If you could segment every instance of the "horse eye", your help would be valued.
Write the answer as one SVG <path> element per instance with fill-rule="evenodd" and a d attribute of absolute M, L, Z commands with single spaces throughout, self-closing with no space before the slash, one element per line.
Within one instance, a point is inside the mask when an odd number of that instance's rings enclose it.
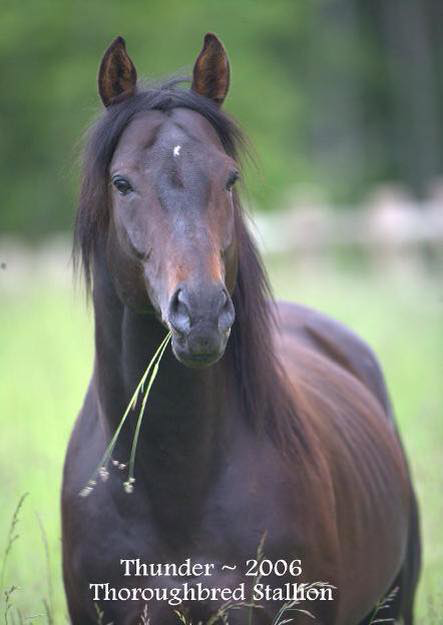
<path fill-rule="evenodd" d="M 125 178 L 121 177 L 116 177 L 114 178 L 113 178 L 112 182 L 115 187 L 119 192 L 122 195 L 126 195 L 133 190 L 131 185 Z"/>
<path fill-rule="evenodd" d="M 226 189 L 228 190 L 232 189 L 232 188 L 235 183 L 239 178 L 239 172 L 235 171 L 234 171 L 232 172 L 231 172 L 226 183 Z"/>

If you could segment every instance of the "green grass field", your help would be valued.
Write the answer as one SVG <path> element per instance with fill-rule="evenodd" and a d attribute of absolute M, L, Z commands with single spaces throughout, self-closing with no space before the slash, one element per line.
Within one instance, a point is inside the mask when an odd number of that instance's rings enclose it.
<path fill-rule="evenodd" d="M 62 465 L 68 436 L 83 397 L 92 365 L 92 322 L 82 295 L 67 288 L 54 287 L 43 281 L 31 281 L 18 290 L 2 290 L 0 281 L 0 470 L 1 478 L 0 549 L 6 548 L 8 532 L 15 506 L 23 493 L 30 493 L 23 505 L 17 530 L 19 536 L 12 546 L 5 573 L 5 586 L 19 586 L 10 597 L 15 607 L 9 613 L 9 623 L 16 607 L 34 623 L 46 623 L 44 599 L 51 605 L 56 625 L 67 622 L 60 571 L 60 541 L 59 500 Z M 402 278 L 386 275 L 375 276 L 368 272 L 357 275 L 337 270 L 298 271 L 286 260 L 273 260 L 269 269 L 277 295 L 314 306 L 344 321 L 365 338 L 379 355 L 386 375 L 414 476 L 421 506 L 424 543 L 424 565 L 417 608 L 418 625 L 442 625 L 443 618 L 443 290 L 441 281 L 414 277 Z M 49 548 L 49 574 L 39 519 L 46 532 Z M 3 596 L 0 600 L 0 622 L 5 622 Z"/>

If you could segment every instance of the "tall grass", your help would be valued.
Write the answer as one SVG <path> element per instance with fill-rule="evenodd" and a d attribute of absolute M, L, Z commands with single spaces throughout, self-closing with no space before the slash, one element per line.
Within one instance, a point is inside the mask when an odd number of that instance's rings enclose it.
<path fill-rule="evenodd" d="M 15 543 L 20 537 L 18 530 L 20 515 L 22 508 L 28 493 L 21 496 L 13 513 L 11 523 L 7 537 L 6 545 L 1 564 L 0 575 L 0 605 L 3 609 L 3 613 L 4 625 L 14 625 L 18 623 L 21 625 L 25 622 L 31 622 L 43 618 L 46 625 L 54 625 L 52 598 L 52 581 L 51 572 L 49 564 L 49 552 L 46 534 L 40 519 L 37 520 L 39 524 L 47 560 L 47 567 L 46 571 L 48 586 L 48 597 L 42 597 L 42 603 L 43 613 L 31 614 L 27 614 L 19 607 L 20 603 L 20 593 L 23 589 L 14 583 L 5 584 L 7 565 L 9 559 Z"/>

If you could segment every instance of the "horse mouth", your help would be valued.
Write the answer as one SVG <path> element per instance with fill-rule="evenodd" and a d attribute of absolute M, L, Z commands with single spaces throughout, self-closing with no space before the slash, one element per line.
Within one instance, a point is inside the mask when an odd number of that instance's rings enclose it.
<path fill-rule="evenodd" d="M 209 367 L 213 365 L 223 357 L 226 347 L 230 332 L 221 333 L 217 332 L 196 335 L 192 332 L 188 335 L 183 335 L 173 331 L 172 340 L 172 349 L 175 356 L 179 362 L 185 366 L 196 369 Z"/>

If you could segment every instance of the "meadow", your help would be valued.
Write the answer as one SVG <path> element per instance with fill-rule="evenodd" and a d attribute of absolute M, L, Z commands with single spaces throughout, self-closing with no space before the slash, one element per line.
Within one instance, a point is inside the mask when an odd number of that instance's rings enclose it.
<path fill-rule="evenodd" d="M 5 596 L 0 597 L 0 623 L 24 622 L 64 624 L 68 622 L 61 579 L 59 501 L 63 460 L 68 437 L 83 397 L 92 366 L 92 317 L 81 291 L 74 291 L 68 279 L 63 286 L 40 277 L 29 279 L 13 288 L 3 289 L 0 275 L 0 468 L 1 481 L 0 550 L 6 549 L 13 512 L 22 494 L 28 493 L 20 512 L 4 573 L 4 588 L 16 587 L 9 599 L 11 609 L 5 619 Z M 414 477 L 421 508 L 424 545 L 424 562 L 416 610 L 418 625 L 441 625 L 443 621 L 443 298 L 442 281 L 419 272 L 390 273 L 364 269 L 357 271 L 326 262 L 314 267 L 302 267 L 295 259 L 273 258 L 268 264 L 276 295 L 316 307 L 345 322 L 367 340 L 379 356 L 386 376 Z"/>

